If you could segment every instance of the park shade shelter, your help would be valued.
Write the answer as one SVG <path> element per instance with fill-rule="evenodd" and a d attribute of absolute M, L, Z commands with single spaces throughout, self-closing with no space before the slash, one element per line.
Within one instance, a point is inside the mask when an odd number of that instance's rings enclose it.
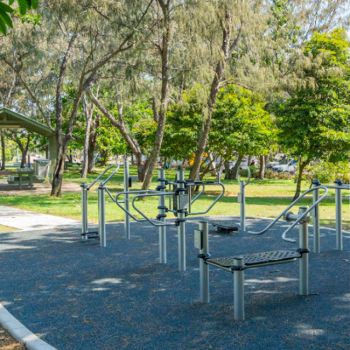
<path fill-rule="evenodd" d="M 48 141 L 49 149 L 49 156 L 51 173 L 56 161 L 57 145 L 55 135 L 55 131 L 49 127 L 22 114 L 1 106 L 0 111 L 0 129 L 16 129 L 23 128 L 27 130 L 41 135 L 47 137 Z"/>

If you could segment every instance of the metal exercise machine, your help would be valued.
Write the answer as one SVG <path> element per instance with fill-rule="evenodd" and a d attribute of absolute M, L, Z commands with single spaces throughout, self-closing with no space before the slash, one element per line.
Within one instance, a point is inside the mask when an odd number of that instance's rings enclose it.
<path fill-rule="evenodd" d="M 90 184 L 83 183 L 81 186 L 82 190 L 82 230 L 81 237 L 83 241 L 94 239 L 100 240 L 101 247 L 106 247 L 107 242 L 106 239 L 106 219 L 105 206 L 106 194 L 115 204 L 116 200 L 114 196 L 108 188 L 107 185 L 114 175 L 117 174 L 122 165 L 124 170 L 124 191 L 128 191 L 132 184 L 132 177 L 129 176 L 129 164 L 125 155 L 123 162 L 123 164 L 119 163 L 118 164 L 107 168 Z M 98 231 L 88 231 L 88 191 L 99 181 L 99 185 L 97 190 L 98 194 Z M 130 239 L 130 224 L 128 215 L 125 215 L 124 221 L 124 225 L 127 239 Z M 126 195 L 123 202 L 127 210 L 129 209 L 129 200 L 128 195 Z M 112 168 L 113 170 L 105 179 L 104 177 Z"/>
<path fill-rule="evenodd" d="M 220 181 L 189 181 L 184 179 L 184 173 L 183 169 L 178 169 L 175 181 L 166 180 L 164 169 L 159 170 L 158 186 L 155 190 L 148 190 L 124 191 L 117 194 L 116 199 L 116 204 L 132 219 L 137 222 L 147 222 L 159 229 L 159 255 L 161 263 L 167 263 L 166 226 L 173 226 L 177 227 L 178 243 L 178 267 L 181 272 L 186 271 L 186 223 L 188 216 L 201 215 L 208 213 L 224 194 L 225 189 L 223 185 Z M 221 191 L 213 200 L 206 210 L 199 212 L 192 212 L 192 205 L 205 193 L 205 186 L 217 185 L 221 187 Z M 158 214 L 156 218 L 151 218 L 147 216 L 145 212 L 138 207 L 136 203 L 143 199 L 152 197 L 159 197 Z M 128 207 L 122 205 L 122 200 L 126 195 L 129 196 L 132 208 L 137 214 L 132 213 Z M 167 213 L 172 213 L 175 217 L 175 221 L 166 221 Z M 202 188 L 195 196 L 191 196 L 193 188 L 198 186 Z M 166 204 L 166 197 L 170 198 L 171 202 L 167 208 Z M 167 185 L 172 186 L 172 190 L 166 190 Z"/>
<path fill-rule="evenodd" d="M 309 252 L 308 245 L 308 230 L 309 214 L 326 196 L 328 189 L 320 185 L 317 189 L 322 189 L 326 192 L 310 207 L 300 207 L 298 214 L 294 214 L 289 210 L 308 193 L 316 189 L 310 189 L 285 209 L 275 220 L 262 230 L 257 232 L 249 232 L 254 235 L 261 235 L 267 232 L 282 217 L 289 222 L 294 222 L 282 233 L 282 238 L 290 243 L 296 241 L 286 237 L 287 233 L 291 231 L 296 225 L 299 225 L 299 248 L 296 250 L 284 250 L 270 251 L 241 255 L 236 255 L 228 257 L 212 258 L 209 253 L 208 228 L 208 222 L 204 221 L 200 222 L 198 230 L 195 230 L 195 247 L 199 249 L 200 287 L 200 301 L 206 303 L 210 303 L 209 284 L 209 265 L 211 265 L 229 272 L 233 273 L 234 305 L 234 319 L 240 321 L 245 320 L 244 295 L 244 270 L 251 268 L 255 268 L 272 265 L 299 261 L 299 295 L 309 295 L 308 270 L 308 256 Z"/>
<path fill-rule="evenodd" d="M 99 219 L 101 211 L 104 211 L 104 200 L 100 200 L 100 198 L 104 192 L 104 186 L 118 171 L 121 165 L 117 164 L 118 165 L 113 165 L 108 167 L 100 174 L 89 184 L 83 183 L 80 185 L 81 189 L 82 224 L 81 240 L 86 241 L 92 239 L 100 239 L 99 231 L 89 231 L 88 222 L 88 192 L 97 182 L 101 181 L 98 188 L 99 208 Z M 105 236 L 101 240 L 101 245 L 105 245 Z M 108 172 L 113 169 L 113 170 L 104 180 L 103 178 Z M 101 225 L 105 225 L 102 222 Z"/>
<path fill-rule="evenodd" d="M 336 244 L 336 250 L 343 250 L 343 240 L 342 217 L 342 191 L 350 191 L 350 184 L 343 184 L 341 180 L 336 180 L 334 185 L 324 185 L 329 189 L 335 189 L 335 214 Z M 317 203 L 312 214 L 313 218 L 313 233 L 314 237 L 313 252 L 320 253 L 321 248 L 320 235 L 320 221 L 319 206 Z M 319 191 L 318 187 L 322 184 L 317 180 L 313 180 L 312 185 L 315 189 L 313 193 L 313 203 L 316 203 L 319 197 Z"/>

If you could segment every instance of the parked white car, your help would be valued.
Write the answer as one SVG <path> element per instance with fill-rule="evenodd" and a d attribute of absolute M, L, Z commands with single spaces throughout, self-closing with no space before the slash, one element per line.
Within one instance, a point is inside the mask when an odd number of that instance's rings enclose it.
<path fill-rule="evenodd" d="M 296 169 L 296 167 L 297 161 L 293 160 L 292 160 L 285 164 L 279 164 L 272 167 L 272 170 L 275 171 L 280 172 L 284 172 L 295 173 Z"/>

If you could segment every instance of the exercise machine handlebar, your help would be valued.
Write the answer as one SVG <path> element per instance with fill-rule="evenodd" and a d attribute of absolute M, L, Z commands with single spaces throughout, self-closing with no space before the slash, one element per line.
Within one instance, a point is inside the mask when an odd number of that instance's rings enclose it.
<path fill-rule="evenodd" d="M 262 230 L 256 232 L 252 231 L 248 232 L 253 235 L 261 235 L 265 233 L 279 221 L 281 217 L 285 216 L 289 211 L 294 206 L 309 193 L 320 189 L 324 190 L 324 194 L 319 198 L 317 202 L 316 202 L 298 218 L 298 220 L 293 223 L 288 229 L 283 232 L 282 237 L 285 240 L 291 242 L 296 242 L 293 240 L 289 239 L 285 237 L 288 232 L 292 229 L 317 205 L 325 198 L 328 193 L 328 189 L 326 186 L 320 185 L 321 186 L 313 187 L 306 191 L 300 196 L 295 200 L 285 209 L 268 225 Z"/>
<path fill-rule="evenodd" d="M 172 196 L 176 193 L 172 192 L 168 192 L 152 191 L 149 193 L 142 193 L 138 195 L 135 196 L 132 200 L 132 206 L 135 211 L 139 214 L 148 222 L 154 226 L 158 227 L 171 226 L 176 226 L 176 223 L 166 223 L 163 221 L 155 219 L 150 218 L 135 205 L 135 201 L 141 198 L 152 197 L 168 196 Z"/>
<path fill-rule="evenodd" d="M 296 240 L 288 238 L 286 237 L 287 233 L 291 231 L 297 224 L 301 223 L 314 208 L 321 202 L 325 199 L 328 193 L 328 189 L 324 186 L 319 186 L 311 189 L 305 192 L 310 192 L 313 190 L 319 189 L 323 189 L 325 191 L 323 195 L 319 197 L 319 199 L 312 204 L 307 210 L 303 211 L 303 213 L 295 218 L 294 216 L 287 212 L 285 214 L 286 219 L 288 220 L 288 217 L 294 221 L 292 225 L 287 228 L 282 234 L 282 239 L 288 242 L 296 243 Z"/>
<path fill-rule="evenodd" d="M 215 181 L 207 181 L 203 182 L 203 181 L 199 183 L 202 185 L 203 185 L 203 189 L 200 193 L 199 196 L 195 197 L 195 200 L 189 200 L 189 203 L 192 205 L 199 197 L 201 195 L 205 192 L 205 186 L 207 185 L 211 185 L 215 186 L 216 185 L 221 187 L 221 191 L 219 194 L 208 207 L 206 210 L 199 212 L 191 212 L 187 214 L 190 215 L 200 215 L 207 214 L 212 208 L 224 195 L 225 191 L 225 187 L 221 182 Z M 193 186 L 197 185 L 196 183 L 192 184 L 190 183 L 189 185 L 187 182 L 187 186 Z"/>
<path fill-rule="evenodd" d="M 110 180 L 119 170 L 121 165 L 118 163 L 115 168 L 112 172 L 105 180 L 101 181 L 100 185 L 105 186 Z"/>
<path fill-rule="evenodd" d="M 112 169 L 112 168 L 117 167 L 117 171 L 116 169 L 117 172 L 119 168 L 119 164 L 116 165 L 112 165 L 108 167 L 100 174 L 89 184 L 86 185 L 86 189 L 89 190 L 105 175 L 108 171 Z M 108 177 L 108 181 L 109 181 L 111 177 L 112 176 Z M 111 173 L 113 174 L 112 177 L 115 173 L 115 172 Z"/>

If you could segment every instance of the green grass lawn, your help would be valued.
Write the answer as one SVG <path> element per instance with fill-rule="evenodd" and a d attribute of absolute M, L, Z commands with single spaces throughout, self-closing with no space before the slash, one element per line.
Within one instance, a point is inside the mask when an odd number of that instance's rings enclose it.
<path fill-rule="evenodd" d="M 246 187 L 246 212 L 248 217 L 274 217 L 282 211 L 290 202 L 295 190 L 295 184 L 290 180 L 269 180 L 259 181 L 255 180 Z M 61 198 L 56 198 L 45 195 L 33 195 L 23 191 L 23 195 L 8 195 L 0 198 L 0 205 L 7 205 L 43 213 L 58 215 L 80 220 L 81 210 L 80 193 L 64 193 Z M 209 215 L 230 215 L 239 216 L 239 204 L 236 199 L 239 188 L 238 181 L 224 181 L 226 189 L 225 197 L 210 211 Z M 334 191 L 330 191 L 329 196 L 320 207 L 321 224 L 334 226 L 335 218 Z M 207 194 L 192 207 L 192 211 L 202 211 L 209 206 L 214 195 L 218 193 L 219 187 L 212 186 Z M 106 217 L 107 221 L 123 220 L 123 213 L 111 200 L 106 199 Z M 89 193 L 89 221 L 96 223 L 98 219 L 96 186 Z M 349 191 L 343 191 L 343 222 L 346 229 L 350 229 L 350 200 Z M 150 216 L 155 217 L 157 213 L 157 199 L 150 198 L 136 204 Z M 114 177 L 108 186 L 112 193 L 122 190 L 123 177 L 121 173 Z M 78 169 L 70 168 L 65 175 L 65 181 L 81 183 Z M 175 175 L 175 170 L 170 170 L 166 172 L 168 178 L 173 179 Z M 98 170 L 95 174 L 89 176 L 86 182 L 90 182 L 99 174 Z M 131 189 L 139 189 L 142 184 L 136 182 Z M 300 204 L 311 204 L 311 198 L 305 200 Z M 136 169 L 131 168 L 131 175 L 136 175 Z M 307 189 L 309 185 L 304 182 L 303 190 Z M 157 186 L 155 181 L 150 188 Z"/>

